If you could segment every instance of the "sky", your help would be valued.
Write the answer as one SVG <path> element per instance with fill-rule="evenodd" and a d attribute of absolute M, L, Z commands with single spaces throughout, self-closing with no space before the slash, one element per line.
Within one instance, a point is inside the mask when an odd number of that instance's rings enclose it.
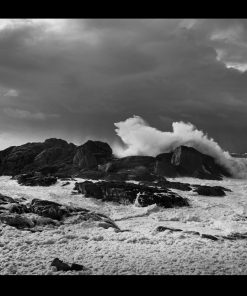
<path fill-rule="evenodd" d="M 61 138 L 79 145 L 89 139 L 106 141 L 110 144 L 117 140 L 114 123 L 125 120 L 133 115 L 142 116 L 151 126 L 163 131 L 171 131 L 173 122 L 181 121 L 191 123 L 214 139 L 225 150 L 232 152 L 247 152 L 247 20 L 243 19 L 59 19 L 0 19 L 0 149 L 29 142 L 42 141 L 51 137 Z"/>

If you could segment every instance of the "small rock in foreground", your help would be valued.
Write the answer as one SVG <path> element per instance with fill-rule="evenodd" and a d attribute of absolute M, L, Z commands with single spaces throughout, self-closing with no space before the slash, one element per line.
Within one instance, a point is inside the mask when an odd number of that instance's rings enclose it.
<path fill-rule="evenodd" d="M 57 271 L 79 271 L 86 270 L 86 268 L 82 265 L 74 263 L 73 263 L 70 265 L 57 258 L 56 258 L 52 261 L 51 266 L 52 266 L 56 267 Z"/>

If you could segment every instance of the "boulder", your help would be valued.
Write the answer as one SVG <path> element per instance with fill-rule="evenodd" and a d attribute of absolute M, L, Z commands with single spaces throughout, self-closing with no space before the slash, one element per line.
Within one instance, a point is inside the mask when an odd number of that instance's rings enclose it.
<path fill-rule="evenodd" d="M 79 264 L 73 263 L 70 265 L 57 258 L 56 258 L 52 261 L 51 266 L 57 267 L 56 268 L 56 270 L 59 271 L 81 271 L 87 269 L 84 266 Z"/>
<path fill-rule="evenodd" d="M 168 193 L 155 193 L 151 195 L 149 194 L 139 194 L 137 198 L 136 203 L 140 206 L 145 207 L 154 204 L 161 207 L 168 208 L 180 207 L 189 206 L 188 200 L 174 193 L 170 193 L 166 192 Z"/>
<path fill-rule="evenodd" d="M 86 198 L 87 197 L 102 198 L 103 198 L 102 192 L 100 187 L 99 187 L 95 184 L 94 183 L 89 181 L 84 181 L 86 182 L 77 183 L 76 181 L 75 185 L 74 190 L 76 190 L 80 193 L 84 194 Z"/>
<path fill-rule="evenodd" d="M 93 141 L 89 140 L 84 144 L 78 147 L 77 147 L 73 160 L 73 164 L 77 167 L 81 169 L 88 169 L 97 168 L 97 166 L 105 163 L 111 159 L 112 157 L 112 150 L 110 146 L 106 143 L 98 141 Z"/>
<path fill-rule="evenodd" d="M 15 204 L 11 204 L 8 209 L 10 213 L 15 213 L 19 214 L 28 213 L 29 211 L 28 207 L 26 205 L 18 203 L 13 203 Z"/>
<path fill-rule="evenodd" d="M 183 191 L 190 191 L 192 190 L 191 185 L 187 183 L 175 182 L 170 181 L 166 180 L 161 180 L 159 181 L 154 183 L 154 185 L 163 187 L 163 186 L 167 188 L 180 190 Z"/>
<path fill-rule="evenodd" d="M 162 176 L 171 177 L 193 177 L 202 179 L 217 180 L 221 180 L 223 176 L 229 177 L 230 175 L 226 168 L 216 163 L 214 159 L 210 156 L 204 154 L 191 147 L 183 146 L 178 146 L 173 152 L 169 153 L 164 153 L 160 154 L 156 157 L 155 170 L 154 169 L 155 174 Z"/>
<path fill-rule="evenodd" d="M 76 147 L 73 143 L 68 144 L 66 141 L 59 139 L 51 138 L 42 143 L 28 143 L 20 146 L 16 146 L 10 147 L 0 152 L 0 175 L 16 175 L 30 172 L 34 171 L 38 171 L 44 167 L 48 166 L 54 168 L 58 174 L 62 173 L 66 175 L 70 174 L 73 170 L 73 158 L 75 153 Z"/>
<path fill-rule="evenodd" d="M 174 150 L 171 160 L 171 164 L 176 167 L 177 172 L 181 176 L 187 176 L 205 179 L 221 180 L 223 176 L 230 176 L 226 169 L 216 163 L 214 159 L 210 156 L 201 153 L 192 147 L 180 146 Z"/>
<path fill-rule="evenodd" d="M 0 157 L 1 159 L 0 174 L 10 175 L 14 175 L 19 174 L 23 171 L 25 167 L 33 162 L 36 156 L 37 155 L 43 150 L 43 146 L 42 143 L 28 143 L 23 145 L 14 147 L 6 151 L 1 151 L 1 155 Z"/>
<path fill-rule="evenodd" d="M 0 222 L 1 222 L 10 226 L 11 226 L 15 227 L 19 229 L 28 228 L 34 227 L 34 223 L 29 219 L 26 217 L 19 214 L 14 213 L 8 214 L 10 213 L 1 213 L 0 216 Z"/>
<path fill-rule="evenodd" d="M 208 186 L 198 185 L 194 185 L 194 187 L 196 187 L 193 191 L 198 193 L 199 195 L 210 196 L 225 196 L 225 188 L 218 186 Z"/>
<path fill-rule="evenodd" d="M 70 215 L 70 211 L 68 207 L 62 205 L 57 203 L 45 200 L 35 199 L 34 198 L 31 202 L 30 207 L 30 212 L 37 214 L 41 216 L 47 217 L 52 219 L 59 220 L 59 221 L 66 217 Z"/>
<path fill-rule="evenodd" d="M 0 206 L 2 204 L 15 203 L 16 201 L 12 198 L 11 197 L 0 194 Z"/>
<path fill-rule="evenodd" d="M 59 271 L 68 271 L 70 270 L 70 266 L 59 259 L 57 258 L 56 258 L 52 261 L 51 266 L 57 267 L 56 268 L 56 270 Z"/>
<path fill-rule="evenodd" d="M 22 174 L 17 176 L 17 181 L 20 185 L 31 186 L 49 186 L 53 185 L 57 182 L 57 178 L 53 176 L 45 176 L 40 173 L 28 173 L 26 174 Z"/>
<path fill-rule="evenodd" d="M 151 186 L 140 185 L 118 181 L 110 182 L 105 181 L 92 183 L 92 182 L 87 181 L 80 183 L 76 183 L 74 190 L 76 190 L 81 193 L 85 194 L 85 197 L 95 197 L 103 201 L 107 201 L 116 202 L 122 204 L 137 204 L 144 207 L 152 204 L 156 204 L 159 206 L 166 207 L 187 206 L 189 205 L 186 199 L 173 192 L 172 192 L 165 188 L 149 187 Z"/>

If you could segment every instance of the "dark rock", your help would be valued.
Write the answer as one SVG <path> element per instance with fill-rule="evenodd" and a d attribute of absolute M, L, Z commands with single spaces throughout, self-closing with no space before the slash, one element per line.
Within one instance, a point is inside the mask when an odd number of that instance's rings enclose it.
<path fill-rule="evenodd" d="M 217 186 L 209 186 L 197 185 L 193 185 L 196 187 L 193 191 L 198 193 L 199 195 L 210 196 L 224 196 L 226 195 L 224 190 L 223 187 Z"/>
<path fill-rule="evenodd" d="M 166 230 L 172 231 L 175 232 L 180 232 L 183 230 L 181 229 L 174 228 L 162 226 L 158 226 L 156 229 L 157 232 L 162 232 Z"/>
<path fill-rule="evenodd" d="M 223 176 L 230 176 L 229 172 L 224 168 L 216 163 L 214 159 L 210 156 L 201 153 L 192 147 L 180 146 L 174 150 L 171 160 L 171 164 L 175 166 L 178 173 L 182 176 L 187 176 L 205 179 L 221 180 Z"/>
<path fill-rule="evenodd" d="M 160 176 L 173 177 L 177 177 L 178 175 L 178 173 L 175 166 L 171 163 L 171 161 L 173 153 L 164 153 L 157 155 L 155 159 L 155 168 L 154 170 L 155 174 L 159 175 Z"/>
<path fill-rule="evenodd" d="M 23 204 L 19 204 L 15 203 L 16 204 L 12 204 L 9 208 L 9 212 L 12 213 L 16 213 L 21 214 L 30 212 L 29 211 L 29 210 L 27 206 Z"/>
<path fill-rule="evenodd" d="M 60 260 L 61 259 L 56 258 L 52 261 L 51 266 L 55 266 L 58 272 L 59 271 L 67 271 L 71 270 L 69 265 Z"/>
<path fill-rule="evenodd" d="M 222 238 L 230 240 L 247 239 L 247 233 L 241 233 L 235 232 L 237 233 L 232 233 L 226 236 L 222 236 Z"/>
<path fill-rule="evenodd" d="M 92 197 L 102 199 L 103 197 L 102 192 L 100 187 L 98 187 L 95 183 L 88 181 L 84 181 L 86 182 L 76 183 L 75 184 L 74 190 L 76 190 L 81 193 L 85 195 L 85 197 Z"/>
<path fill-rule="evenodd" d="M 30 173 L 26 174 L 22 174 L 18 176 L 17 177 L 17 181 L 20 185 L 31 186 L 49 186 L 53 185 L 57 182 L 57 178 L 53 176 L 44 176 L 40 173 Z"/>
<path fill-rule="evenodd" d="M 215 236 L 207 234 L 201 234 L 201 237 L 204 238 L 210 239 L 215 241 L 219 239 Z"/>
<path fill-rule="evenodd" d="M 70 268 L 70 270 L 79 271 L 85 270 L 86 268 L 82 265 L 74 263 L 73 262 Z"/>
<path fill-rule="evenodd" d="M 195 235 L 199 235 L 201 234 L 197 231 L 189 230 L 184 230 L 186 231 L 182 231 L 185 233 Z"/>
<path fill-rule="evenodd" d="M 105 181 L 124 181 L 128 180 L 128 173 L 124 172 L 126 173 L 122 172 L 124 173 L 108 173 L 104 178 Z"/>
<path fill-rule="evenodd" d="M 0 194 L 0 205 L 3 204 L 12 203 L 16 203 L 16 201 L 12 198 L 11 197 Z"/>
<path fill-rule="evenodd" d="M 58 171 L 58 167 L 54 166 L 44 166 L 42 167 L 37 169 L 37 172 L 39 172 L 43 175 L 53 175 Z"/>
<path fill-rule="evenodd" d="M 48 139 L 43 143 L 29 143 L 19 146 L 10 147 L 0 152 L 0 175 L 16 175 L 30 172 L 34 171 L 38 171 L 49 167 L 52 168 L 52 172 L 48 168 L 48 173 L 55 173 L 60 174 L 62 173 L 66 175 L 73 173 L 73 158 L 75 153 L 76 147 L 74 144 L 69 144 L 65 141 L 60 139 Z"/>
<path fill-rule="evenodd" d="M 130 156 L 119 159 L 116 159 L 100 167 L 100 170 L 104 171 L 106 174 L 105 180 L 112 181 L 128 180 L 143 181 L 153 181 L 157 179 L 157 177 L 154 173 L 154 158 L 150 156 Z"/>
<path fill-rule="evenodd" d="M 14 213 L 10 214 L 6 213 L 1 213 L 0 216 L 0 222 L 1 222 L 10 226 L 16 227 L 16 228 L 20 229 L 33 227 L 34 225 L 34 223 L 29 219 L 28 218 L 18 214 Z"/>
<path fill-rule="evenodd" d="M 93 141 L 89 140 L 84 144 L 80 146 L 76 149 L 76 152 L 73 159 L 73 164 L 81 169 L 88 169 L 97 168 L 97 166 L 107 162 L 108 161 L 112 158 L 112 150 L 110 146 L 106 143 L 98 141 Z"/>
<path fill-rule="evenodd" d="M 150 172 L 152 172 L 154 167 L 154 158 L 150 156 L 130 156 L 126 157 L 114 160 L 111 162 L 106 164 L 105 168 L 105 172 L 110 173 L 115 173 L 128 170 L 135 170 L 146 171 L 146 169 Z"/>
<path fill-rule="evenodd" d="M 140 206 L 145 207 L 153 204 L 157 204 L 158 206 L 167 208 L 180 207 L 189 206 L 188 200 L 176 194 L 171 192 L 166 192 L 168 193 L 155 193 L 152 195 L 143 193 L 138 196 L 137 198 L 137 202 Z"/>
<path fill-rule="evenodd" d="M 62 205 L 57 203 L 45 200 L 33 199 L 31 202 L 30 206 L 30 210 L 31 212 L 39 215 L 42 216 L 57 220 L 61 220 L 65 217 L 69 216 L 70 212 L 68 207 Z"/>
<path fill-rule="evenodd" d="M 187 183 L 173 182 L 166 180 L 162 180 L 157 182 L 156 181 L 155 185 L 158 186 L 164 187 L 172 189 L 177 189 L 183 191 L 191 191 L 192 189 L 190 185 L 190 184 Z"/>
<path fill-rule="evenodd" d="M 93 197 L 98 198 L 103 200 L 101 201 L 111 201 L 120 203 L 125 204 L 132 204 L 136 202 L 140 206 L 147 206 L 155 203 L 160 206 L 164 207 L 187 206 L 189 205 L 187 199 L 184 198 L 175 193 L 172 192 L 165 188 L 158 188 L 122 182 L 107 182 L 105 181 L 93 183 L 88 181 L 80 183 L 76 183 L 74 189 L 83 194 L 85 194 L 85 197 Z"/>
<path fill-rule="evenodd" d="M 55 266 L 58 272 L 59 271 L 79 271 L 87 269 L 82 265 L 74 263 L 73 263 L 70 265 L 57 258 L 56 258 L 52 261 L 51 266 Z"/>
<path fill-rule="evenodd" d="M 63 187 L 69 185 L 70 183 L 71 182 L 66 182 L 62 184 Z"/>

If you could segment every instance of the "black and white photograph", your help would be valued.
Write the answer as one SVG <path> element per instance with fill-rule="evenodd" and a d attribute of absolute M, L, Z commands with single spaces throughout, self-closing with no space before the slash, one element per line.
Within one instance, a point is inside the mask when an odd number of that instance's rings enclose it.
<path fill-rule="evenodd" d="M 247 19 L 143 18 L 0 18 L 0 280 L 3 275 L 77 276 L 176 275 L 247 275 Z"/>

